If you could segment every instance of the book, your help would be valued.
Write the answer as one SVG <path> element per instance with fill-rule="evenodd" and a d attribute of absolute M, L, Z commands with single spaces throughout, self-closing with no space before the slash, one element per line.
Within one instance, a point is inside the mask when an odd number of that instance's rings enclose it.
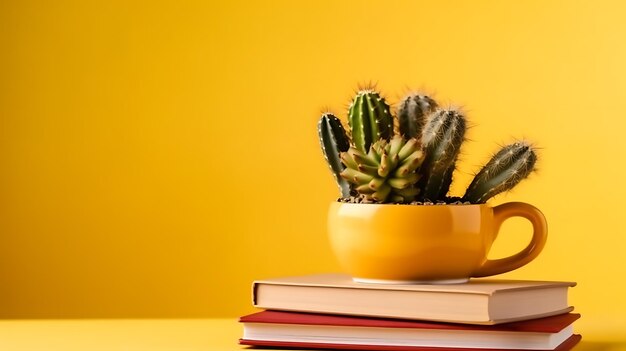
<path fill-rule="evenodd" d="M 435 351 L 450 350 L 569 350 L 580 340 L 580 336 L 573 334 L 572 323 L 581 316 L 577 314 L 566 314 L 527 321 L 510 323 L 494 326 L 459 324 L 357 317 L 274 311 L 264 311 L 239 318 L 244 327 L 244 334 L 239 344 L 256 346 L 362 350 L 431 350 Z"/>
<path fill-rule="evenodd" d="M 254 281 L 253 286 L 253 306 L 264 309 L 290 311 L 423 320 L 446 322 L 490 325 L 539 318 L 571 312 L 573 308 L 567 302 L 568 289 L 576 284 L 572 282 L 562 282 L 474 279 L 462 284 L 446 285 L 396 285 L 355 283 L 349 276 L 341 274 L 320 274 L 313 275 Z"/>

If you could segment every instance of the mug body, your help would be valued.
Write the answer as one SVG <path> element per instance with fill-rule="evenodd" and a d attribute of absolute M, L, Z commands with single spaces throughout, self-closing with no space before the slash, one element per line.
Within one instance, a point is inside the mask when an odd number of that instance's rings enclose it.
<path fill-rule="evenodd" d="M 331 246 L 342 267 L 351 275 L 355 281 L 377 283 L 454 283 L 467 281 L 472 275 L 486 260 L 497 231 L 494 227 L 493 209 L 487 205 L 429 205 L 363 204 L 332 202 L 329 210 L 328 225 Z"/>

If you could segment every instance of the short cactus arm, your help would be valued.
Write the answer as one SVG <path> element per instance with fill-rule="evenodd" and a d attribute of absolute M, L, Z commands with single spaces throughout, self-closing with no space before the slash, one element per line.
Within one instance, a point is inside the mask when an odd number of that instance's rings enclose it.
<path fill-rule="evenodd" d="M 427 116 L 433 112 L 438 106 L 436 102 L 431 98 L 429 96 L 416 94 L 410 94 L 403 99 L 398 106 L 397 113 L 399 124 L 399 130 L 400 134 L 407 139 L 412 138 L 420 138 Z"/>
<path fill-rule="evenodd" d="M 379 93 L 371 90 L 364 90 L 357 93 L 349 108 L 348 115 L 348 120 L 352 133 L 352 138 L 355 148 L 362 152 L 367 153 L 371 145 L 380 139 L 390 140 L 393 135 L 393 119 L 390 113 L 389 108 L 384 98 L 381 97 Z"/>
<path fill-rule="evenodd" d="M 534 169 L 537 157 L 531 144 L 524 142 L 516 142 L 501 148 L 477 174 L 471 183 L 466 192 L 463 199 L 472 203 L 484 203 L 492 197 L 502 192 L 510 190 L 529 175 Z"/>
<path fill-rule="evenodd" d="M 318 125 L 318 133 L 323 154 L 336 181 L 340 190 L 342 197 L 346 198 L 350 196 L 350 184 L 339 175 L 345 168 L 340 157 L 340 153 L 345 152 L 349 149 L 350 143 L 345 131 L 339 119 L 335 116 L 329 113 L 324 113 L 320 119 Z"/>
<path fill-rule="evenodd" d="M 426 124 L 422 133 L 422 142 L 426 157 L 419 171 L 423 176 L 418 184 L 421 191 L 420 195 L 422 199 L 433 201 L 439 200 L 444 198 L 449 190 L 455 168 L 455 164 L 463 142 L 466 129 L 466 124 L 465 117 L 457 111 L 451 110 L 436 110 Z"/>

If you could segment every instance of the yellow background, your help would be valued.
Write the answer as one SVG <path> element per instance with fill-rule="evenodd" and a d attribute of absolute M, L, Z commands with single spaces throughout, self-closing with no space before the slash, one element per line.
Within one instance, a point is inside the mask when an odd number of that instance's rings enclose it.
<path fill-rule="evenodd" d="M 606 321 L 605 333 L 625 326 L 626 232 L 625 138 L 626 128 L 626 7 L 618 2 L 538 1 L 429 1 L 377 2 L 359 1 L 291 2 L 131 1 L 1 1 L 0 6 L 0 317 L 171 317 L 236 316 L 250 311 L 250 283 L 257 278 L 339 270 L 326 240 L 325 215 L 329 203 L 338 193 L 319 150 L 315 123 L 324 107 L 342 115 L 357 84 L 373 81 L 395 102 L 411 87 L 434 93 L 441 103 L 463 106 L 473 124 L 453 190 L 461 192 L 475 170 L 500 144 L 521 136 L 541 146 L 539 172 L 512 192 L 492 202 L 525 201 L 542 208 L 550 225 L 548 244 L 540 257 L 524 268 L 502 277 L 578 281 L 570 300 L 585 317 L 578 323 L 583 333 L 592 328 L 590 321 Z M 503 256 L 518 250 L 529 238 L 529 225 L 518 219 L 506 224 L 493 256 Z"/>

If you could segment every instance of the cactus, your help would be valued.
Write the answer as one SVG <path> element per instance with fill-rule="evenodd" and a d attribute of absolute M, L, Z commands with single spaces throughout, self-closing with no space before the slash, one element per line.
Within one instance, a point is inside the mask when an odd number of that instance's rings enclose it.
<path fill-rule="evenodd" d="M 351 129 L 347 134 L 339 119 L 330 113 L 324 114 L 319 121 L 318 130 L 323 153 L 335 178 L 344 199 L 360 195 L 347 201 L 387 203 L 410 203 L 416 200 L 423 201 L 451 203 L 459 200 L 471 203 L 484 203 L 493 196 L 512 188 L 533 171 L 537 157 L 532 145 L 525 142 L 516 142 L 503 148 L 478 172 L 462 198 L 447 197 L 461 146 L 465 139 L 466 121 L 465 116 L 456 110 L 438 108 L 438 104 L 428 96 L 416 94 L 409 95 L 400 102 L 397 109 L 397 123 L 399 134 L 394 136 L 394 119 L 384 98 L 370 87 L 359 91 L 348 109 L 348 123 Z"/>
<path fill-rule="evenodd" d="M 420 195 L 422 199 L 433 201 L 444 199 L 449 189 L 452 179 L 452 175 L 455 169 L 455 165 L 466 130 L 466 124 L 465 117 L 457 111 L 440 109 L 432 114 L 424 127 L 422 134 L 422 144 L 426 157 L 419 171 L 422 176 L 418 185 L 421 191 Z"/>
<path fill-rule="evenodd" d="M 390 201 L 395 202 L 407 203 L 414 200 L 420 191 L 414 186 L 420 176 L 415 172 L 423 160 L 423 153 L 420 149 L 418 141 L 413 138 L 406 141 L 401 136 L 395 136 L 388 142 L 382 139 L 374 143 L 367 154 L 356 148 L 352 147 L 346 152 L 341 153 L 341 158 L 346 167 L 341 173 L 342 177 L 354 184 L 356 191 L 367 199 L 382 203 Z"/>
<path fill-rule="evenodd" d="M 330 113 L 323 114 L 318 123 L 318 132 L 322 151 L 331 171 L 335 178 L 341 193 L 342 197 L 346 198 L 350 196 L 351 189 L 349 183 L 339 175 L 345 168 L 340 159 L 340 153 L 348 151 L 350 146 L 350 142 L 340 121 L 337 117 Z"/>
<path fill-rule="evenodd" d="M 534 169 L 537 157 L 532 145 L 523 141 L 519 141 L 501 148 L 477 174 L 471 183 L 466 192 L 463 199 L 472 203 L 484 203 L 490 198 L 502 192 L 510 190 L 522 180 L 526 178 Z"/>
<path fill-rule="evenodd" d="M 380 139 L 389 141 L 393 135 L 393 119 L 390 113 L 389 106 L 381 95 L 377 92 L 370 89 L 359 91 L 350 105 L 348 115 L 348 120 L 352 133 L 352 140 L 355 148 L 363 153 L 368 153 L 371 145 Z"/>
<path fill-rule="evenodd" d="M 399 123 L 399 131 L 402 136 L 408 139 L 411 138 L 421 138 L 422 131 L 428 116 L 439 106 L 433 99 L 426 95 L 410 94 L 401 101 L 397 110 L 397 115 Z"/>

